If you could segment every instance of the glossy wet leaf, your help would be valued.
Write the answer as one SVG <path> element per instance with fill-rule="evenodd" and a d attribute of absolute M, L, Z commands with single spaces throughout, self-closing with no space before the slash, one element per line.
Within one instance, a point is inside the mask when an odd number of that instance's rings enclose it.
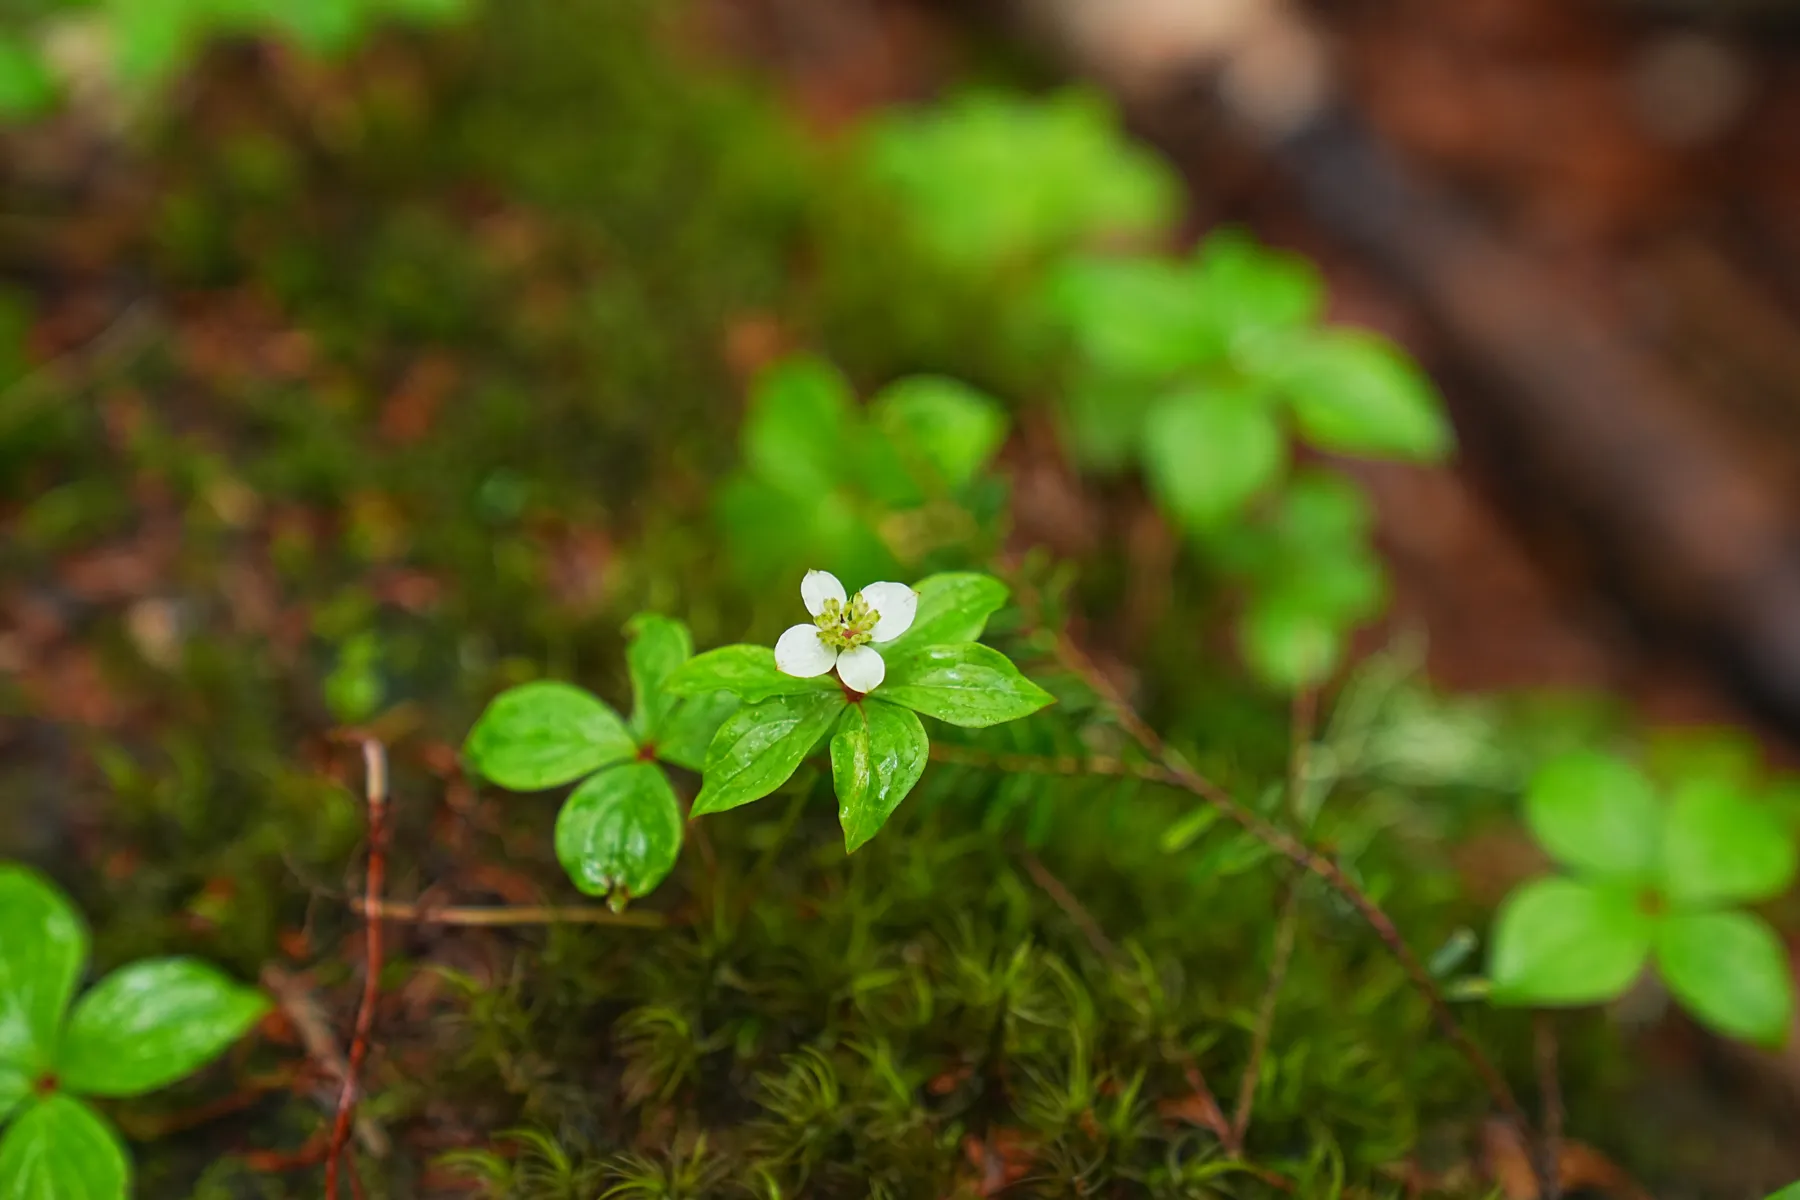
<path fill-rule="evenodd" d="M 111 1097 L 134 1096 L 169 1085 L 209 1063 L 243 1035 L 268 1011 L 269 1002 L 261 992 L 241 985 L 207 963 L 188 958 L 142 960 L 117 970 L 86 993 L 73 1009 L 57 1058 L 56 1072 L 66 1087 L 78 1093 Z"/>
<path fill-rule="evenodd" d="M 88 931 L 78 912 L 52 883 L 32 869 L 16 866 L 0 866 L 0 1060 L 33 1071 L 47 1069 L 65 1012 L 88 956 Z"/>
<path fill-rule="evenodd" d="M 777 696 L 741 708 L 724 722 L 708 751 L 703 786 L 691 812 L 696 816 L 728 810 L 764 797 L 783 785 L 848 704 L 842 691 L 834 685 L 829 691 L 813 691 L 805 694 Z"/>
<path fill-rule="evenodd" d="M 913 586 L 919 598 L 914 621 L 903 636 L 879 647 L 880 652 L 890 660 L 916 648 L 946 643 L 974 642 L 980 638 L 990 616 L 1005 604 L 1009 594 L 1006 586 L 993 576 L 970 572 L 953 572 L 931 575 Z"/>
<path fill-rule="evenodd" d="M 1793 976 L 1780 936 L 1762 919 L 1743 912 L 1677 913 L 1664 919 L 1656 940 L 1656 962 L 1671 992 L 1700 1020 L 1721 1033 L 1768 1046 L 1783 1045 L 1792 1030 L 1795 1004 Z"/>
<path fill-rule="evenodd" d="M 0 1136 L 0 1200 L 126 1200 L 131 1191 L 131 1170 L 128 1154 L 114 1130 L 87 1105 L 69 1095 L 57 1095 L 31 1105 Z"/>
<path fill-rule="evenodd" d="M 782 673 L 776 665 L 772 648 L 764 645 L 734 644 L 703 653 L 685 663 L 668 678 L 665 687 L 672 695 L 693 696 L 723 691 L 735 695 L 745 703 L 754 704 L 779 696 L 802 696 L 812 694 L 842 694 L 835 680 L 830 674 L 809 678 L 799 678 Z"/>
<path fill-rule="evenodd" d="M 667 717 L 656 740 L 657 757 L 663 761 L 695 771 L 703 770 L 708 748 L 721 725 L 741 704 L 739 698 L 727 692 L 714 692 L 680 699 Z"/>
<path fill-rule="evenodd" d="M 1746 799 L 1732 783 L 1701 778 L 1678 788 L 1667 812 L 1663 838 L 1662 885 L 1670 899 L 1679 904 L 1749 902 L 1771 898 L 1785 891 L 1794 880 L 1796 868 L 1795 835 L 1778 812 L 1766 804 Z"/>
<path fill-rule="evenodd" d="M 641 739 L 654 738 L 679 699 L 664 689 L 670 675 L 692 656 L 692 639 L 686 626 L 680 622 L 655 613 L 640 613 L 627 623 L 626 632 L 629 639 L 626 656 L 633 698 L 630 728 Z"/>
<path fill-rule="evenodd" d="M 831 741 L 833 777 L 847 852 L 854 852 L 872 838 L 921 777 L 928 758 L 928 739 L 919 718 L 910 711 L 870 697 L 859 704 L 846 707 Z"/>
<path fill-rule="evenodd" d="M 514 791 L 538 790 L 567 784 L 606 765 L 630 759 L 636 751 L 636 743 L 622 720 L 608 705 L 584 690 L 565 683 L 542 680 L 516 687 L 497 696 L 483 713 L 470 733 L 464 752 L 479 775 Z"/>
<path fill-rule="evenodd" d="M 959 726 L 979 728 L 1025 717 L 1054 701 L 1049 694 L 1025 677 L 1010 660 L 992 648 L 975 643 L 955 643 L 921 647 L 889 660 L 886 680 L 880 690 L 881 699 Z"/>
<path fill-rule="evenodd" d="M 677 799 L 662 769 L 651 763 L 632 763 L 603 770 L 580 785 L 565 802 L 555 825 L 556 854 L 573 883 L 587 895 L 603 896 L 622 888 L 630 897 L 646 895 L 666 877 L 678 857 L 682 842 L 683 822 Z"/>
<path fill-rule="evenodd" d="M 1375 335 L 1350 330 L 1334 330 L 1313 339 L 1281 369 L 1281 379 L 1301 435 L 1312 446 L 1335 453 L 1433 462 L 1449 455 L 1454 438 L 1435 390 L 1420 370 L 1398 349 Z"/>
<path fill-rule="evenodd" d="M 1148 413 L 1143 434 L 1143 454 L 1146 473 L 1155 496 L 1186 528 L 1205 528 L 1232 516 L 1278 478 L 1286 462 L 1285 436 L 1266 403 L 1242 391 L 1230 389 L 1188 390 L 1165 399 Z"/>
<path fill-rule="evenodd" d="M 1546 851 L 1568 866 L 1607 875 L 1646 879 L 1656 868 L 1665 813 L 1649 781 L 1633 766 L 1615 757 L 1593 751 L 1576 751 L 1549 761 L 1533 776 L 1526 794 L 1526 817 L 1534 834 Z"/>
<path fill-rule="evenodd" d="M 32 1093 L 34 1082 L 33 1076 L 20 1066 L 0 1061 L 0 1126 L 4 1123 Z"/>
<path fill-rule="evenodd" d="M 1622 993 L 1641 971 L 1650 951 L 1656 922 L 1638 906 L 1638 897 L 1629 889 L 1551 876 L 1524 884 L 1507 897 L 1495 920 L 1488 960 L 1495 1001 L 1507 1004 L 1555 1006 L 1592 1004 L 1610 1000 Z"/>

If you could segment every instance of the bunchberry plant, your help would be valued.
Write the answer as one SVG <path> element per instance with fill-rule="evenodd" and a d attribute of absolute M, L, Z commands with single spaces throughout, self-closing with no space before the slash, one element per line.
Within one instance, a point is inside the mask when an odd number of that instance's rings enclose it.
<path fill-rule="evenodd" d="M 1317 683 L 1338 665 L 1346 632 L 1379 611 L 1385 597 L 1382 575 L 1368 542 L 1368 508 L 1355 484 L 1321 467 L 1294 468 L 1291 441 L 1333 455 L 1420 461 L 1439 460 L 1452 449 L 1451 433 L 1429 382 L 1401 351 L 1373 333 L 1321 324 L 1323 289 L 1316 271 L 1301 259 L 1267 251 L 1239 233 L 1213 234 L 1186 263 L 1159 257 L 1089 257 L 1069 260 L 1048 280 L 1048 307 L 1068 335 L 1071 375 L 1066 413 L 1071 444 L 1086 466 L 1103 471 L 1139 464 L 1154 496 L 1204 555 L 1251 584 L 1252 599 L 1239 630 L 1248 662 L 1266 681 L 1291 688 Z"/>
<path fill-rule="evenodd" d="M 674 789 L 659 762 L 697 770 L 704 766 L 707 744 L 738 701 L 721 689 L 674 693 L 669 680 L 692 656 L 691 635 L 684 624 L 656 614 L 639 614 L 628 623 L 627 662 L 634 704 L 629 722 L 595 695 L 567 683 L 540 680 L 507 690 L 492 701 L 468 735 L 464 755 L 475 773 L 516 792 L 543 790 L 582 781 L 566 799 L 555 825 L 555 852 L 571 880 L 584 893 L 609 897 L 615 908 L 654 889 L 672 869 L 682 844 L 683 819 Z"/>
<path fill-rule="evenodd" d="M 1488 967 L 1496 1002 L 1560 1007 L 1601 1003 L 1622 995 L 1652 959 L 1672 995 L 1700 1021 L 1724 1034 L 1772 1046 L 1786 1041 L 1796 1013 L 1793 981 L 1780 937 L 1763 919 L 1736 906 L 1772 898 L 1789 888 L 1797 872 L 1794 834 L 1777 810 L 1717 776 L 1700 774 L 1677 783 L 1666 798 L 1635 767 L 1612 756 L 1583 751 L 1552 760 L 1534 777 L 1526 797 L 1527 820 L 1540 845 L 1568 872 L 1529 881 L 1510 895 L 1496 916 Z"/>
<path fill-rule="evenodd" d="M 823 360 L 801 355 L 773 365 L 756 380 L 742 437 L 745 468 L 725 484 L 718 498 L 720 519 L 741 575 L 757 581 L 826 561 L 862 578 L 891 577 L 907 569 L 926 569 L 949 548 L 980 556 L 1006 499 L 1002 483 L 983 471 L 1004 440 L 1009 422 L 998 404 L 968 386 L 940 377 L 914 377 L 891 384 L 860 408 L 843 376 Z"/>
<path fill-rule="evenodd" d="M 87 961 L 89 935 L 82 917 L 60 891 L 32 870 L 0 864 L 0 1126 L 0 1195 L 12 1200 L 122 1200 L 130 1193 L 131 1159 L 110 1123 L 79 1097 L 128 1098 L 168 1086 L 211 1061 L 245 1033 L 269 1008 L 263 994 L 235 983 L 209 965 L 186 957 L 135 962 L 107 976 L 70 1006 Z"/>
<path fill-rule="evenodd" d="M 929 742 L 920 714 L 960 727 L 981 728 L 1027 716 L 1053 701 L 1003 654 L 976 641 L 1008 596 L 1004 584 L 984 574 L 956 573 L 933 575 L 912 588 L 880 583 L 847 598 L 838 579 L 824 572 L 809 572 L 802 584 L 802 598 L 816 622 L 789 628 L 773 651 L 763 646 L 736 644 L 698 655 L 674 673 L 667 686 L 672 693 L 696 697 L 726 692 L 744 702 L 722 725 L 706 753 L 703 785 L 691 812 L 696 816 L 733 809 L 766 796 L 784 784 L 819 744 L 829 737 L 832 773 L 847 850 L 854 851 L 875 835 L 919 779 L 927 762 Z"/>

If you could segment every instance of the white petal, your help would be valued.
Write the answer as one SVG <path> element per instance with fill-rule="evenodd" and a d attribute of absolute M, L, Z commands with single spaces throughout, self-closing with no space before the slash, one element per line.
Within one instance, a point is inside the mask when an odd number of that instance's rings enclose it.
<path fill-rule="evenodd" d="M 902 635 L 914 623 L 919 599 L 918 593 L 907 585 L 891 582 L 876 582 L 862 589 L 862 595 L 880 616 L 871 634 L 872 640 L 878 643 L 888 642 Z"/>
<path fill-rule="evenodd" d="M 846 650 L 837 657 L 838 675 L 843 684 L 856 692 L 869 693 L 879 686 L 885 677 L 885 663 L 880 654 L 873 647 L 865 645 Z"/>
<path fill-rule="evenodd" d="M 809 622 L 792 626 L 781 635 L 774 649 L 774 657 L 779 670 L 791 676 L 806 678 L 819 676 L 829 671 L 837 660 L 838 654 L 820 641 L 818 628 Z"/>
<path fill-rule="evenodd" d="M 831 573 L 819 570 L 809 570 L 803 579 L 801 592 L 805 606 L 811 615 L 818 616 L 823 610 L 826 600 L 835 599 L 842 605 L 848 597 L 841 582 Z"/>

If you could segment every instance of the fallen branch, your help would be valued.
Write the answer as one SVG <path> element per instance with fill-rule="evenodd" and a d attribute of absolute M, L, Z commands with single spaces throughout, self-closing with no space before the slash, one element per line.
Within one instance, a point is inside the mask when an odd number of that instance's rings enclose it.
<path fill-rule="evenodd" d="M 432 906 L 405 902 L 356 899 L 351 902 L 352 911 L 377 920 L 430 925 L 485 927 L 505 927 L 564 924 L 591 924 L 661 929 L 670 923 L 663 913 L 643 911 L 614 912 L 602 906 Z"/>

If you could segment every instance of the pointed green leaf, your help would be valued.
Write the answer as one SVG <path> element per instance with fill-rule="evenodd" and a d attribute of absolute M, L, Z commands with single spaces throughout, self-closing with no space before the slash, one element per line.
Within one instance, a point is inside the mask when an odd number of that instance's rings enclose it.
<path fill-rule="evenodd" d="M 18 1066 L 0 1062 L 0 1125 L 4 1125 L 23 1101 L 32 1094 L 35 1080 L 25 1070 Z"/>
<path fill-rule="evenodd" d="M 1551 760 L 1531 779 L 1526 798 L 1526 815 L 1535 837 L 1550 854 L 1570 867 L 1611 876 L 1646 878 L 1655 870 L 1665 814 L 1650 783 L 1638 770 L 1614 756 L 1579 750 Z"/>
<path fill-rule="evenodd" d="M 1714 779 L 1699 778 L 1679 788 L 1667 812 L 1663 838 L 1663 888 L 1674 903 L 1688 905 L 1759 901 L 1778 895 L 1792 883 L 1797 869 L 1794 836 L 1775 809 L 1744 798 L 1733 784 Z"/>
<path fill-rule="evenodd" d="M 776 696 L 802 696 L 812 694 L 841 694 L 835 678 L 829 674 L 811 678 L 799 678 L 785 674 L 776 666 L 772 647 L 737 643 L 703 653 L 685 663 L 668 678 L 664 688 L 673 695 L 694 696 L 723 691 L 733 694 L 745 703 L 756 704 Z"/>
<path fill-rule="evenodd" d="M 831 742 L 833 776 L 847 852 L 851 854 L 873 837 L 921 777 L 927 761 L 929 742 L 919 718 L 908 710 L 867 697 L 862 703 L 847 706 Z"/>
<path fill-rule="evenodd" d="M 67 1087 L 79 1093 L 112 1097 L 134 1096 L 168 1085 L 198 1070 L 240 1038 L 269 1010 L 265 995 L 232 980 L 207 963 L 187 958 L 141 960 L 112 973 L 84 995 L 74 1009 L 57 1056 L 55 1072 Z"/>
<path fill-rule="evenodd" d="M 1286 462 L 1286 440 L 1273 413 L 1260 398 L 1233 388 L 1182 391 L 1162 401 L 1147 415 L 1143 436 L 1144 466 L 1154 493 L 1186 529 L 1205 529 L 1241 511 L 1247 502 L 1277 480 Z"/>
<path fill-rule="evenodd" d="M 665 685 L 669 676 L 693 655 L 690 632 L 683 623 L 655 613 L 640 613 L 627 622 L 626 631 L 630 639 L 626 654 L 633 695 L 630 727 L 640 740 L 654 740 L 678 698 L 666 692 Z"/>
<path fill-rule="evenodd" d="M 934 376 L 905 378 L 883 390 L 871 401 L 870 414 L 875 425 L 914 471 L 925 470 L 929 481 L 953 492 L 966 486 L 997 451 L 1006 437 L 1008 418 L 997 402 L 958 380 Z"/>
<path fill-rule="evenodd" d="M 1570 1006 L 1608 1001 L 1621 994 L 1641 971 L 1650 949 L 1656 921 L 1641 909 L 1632 890 L 1551 876 L 1523 884 L 1506 899 L 1495 920 L 1488 966 L 1496 1002 L 1517 1005 Z"/>
<path fill-rule="evenodd" d="M 0 866 L 0 1060 L 34 1071 L 48 1069 L 60 1026 L 88 954 L 88 933 L 82 918 L 60 890 L 37 872 L 18 866 Z"/>
<path fill-rule="evenodd" d="M 989 617 L 1006 603 L 1009 594 L 1006 586 L 993 576 L 968 571 L 931 575 L 913 586 L 919 597 L 914 622 L 900 638 L 877 647 L 885 659 L 891 660 L 905 655 L 917 648 L 946 643 L 975 642 L 982 635 Z"/>
<path fill-rule="evenodd" d="M 921 647 L 888 661 L 886 679 L 879 690 L 881 699 L 962 727 L 981 728 L 1024 717 L 1053 702 L 1053 697 L 1024 676 L 1010 660 L 994 649 L 977 643 L 956 643 Z"/>
<path fill-rule="evenodd" d="M 656 753 L 659 760 L 698 772 L 703 770 L 707 751 L 720 726 L 741 705 L 739 698 L 727 692 L 705 693 L 680 700 L 666 719 L 656 743 Z"/>
<path fill-rule="evenodd" d="M 675 795 L 663 771 L 652 763 L 633 763 L 602 770 L 578 787 L 563 806 L 555 827 L 555 852 L 571 880 L 587 895 L 604 896 L 619 888 L 632 897 L 648 894 L 666 877 L 676 861 L 682 843 L 683 821 Z"/>
<path fill-rule="evenodd" d="M 1795 1182 L 1782 1189 L 1766 1198 L 1766 1200 L 1800 1200 L 1800 1182 Z"/>
<path fill-rule="evenodd" d="M 1785 1043 L 1793 1026 L 1795 1004 L 1793 972 L 1778 935 L 1761 919 L 1743 912 L 1677 913 L 1665 919 L 1656 939 L 1656 962 L 1671 992 L 1701 1021 L 1724 1034 L 1772 1047 Z"/>
<path fill-rule="evenodd" d="M 721 727 L 708 751 L 703 787 L 692 808 L 693 816 L 725 811 L 762 798 L 783 785 L 848 704 L 843 692 L 834 685 L 831 691 L 773 697 L 739 709 Z"/>
<path fill-rule="evenodd" d="M 0 1198 L 7 1200 L 127 1200 L 131 1190 L 131 1166 L 126 1150 L 109 1124 L 83 1102 L 60 1093 L 29 1107 L 0 1137 Z"/>
<path fill-rule="evenodd" d="M 1381 337 L 1355 330 L 1330 330 L 1305 344 L 1280 371 L 1283 389 L 1289 397 L 1301 436 L 1313 446 L 1333 453 L 1434 462 L 1447 456 L 1453 448 L 1453 435 L 1432 385 L 1404 353 Z"/>
<path fill-rule="evenodd" d="M 844 473 L 842 449 L 852 441 L 853 393 L 840 372 L 824 360 L 806 354 L 787 358 L 766 369 L 753 384 L 750 411 L 743 432 L 744 458 L 755 474 L 793 496 L 819 498 L 831 492 Z"/>
<path fill-rule="evenodd" d="M 590 693 L 564 682 L 540 681 L 513 688 L 495 697 L 471 731 L 464 751 L 477 773 L 510 790 L 521 791 L 539 790 L 567 784 L 602 767 L 632 758 L 637 747 L 625 724 L 610 707 Z"/>

